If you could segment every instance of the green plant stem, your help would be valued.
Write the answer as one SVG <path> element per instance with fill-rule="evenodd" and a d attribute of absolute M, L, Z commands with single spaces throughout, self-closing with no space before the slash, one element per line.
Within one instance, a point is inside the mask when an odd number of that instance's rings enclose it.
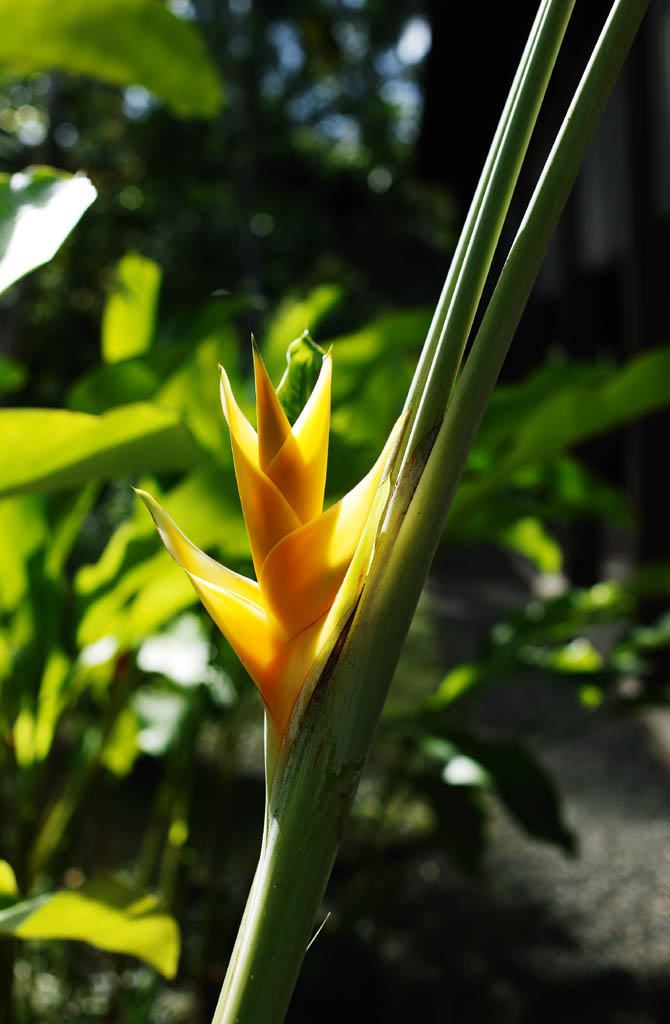
<path fill-rule="evenodd" d="M 412 451 L 415 440 L 423 436 L 443 415 L 462 357 L 529 141 L 566 28 L 574 6 L 574 0 L 542 0 L 509 93 L 437 305 L 404 407 L 410 410 L 410 425 L 404 451 Z"/>
<path fill-rule="evenodd" d="M 483 321 L 446 416 L 411 450 L 389 505 L 364 591 L 354 614 L 317 685 L 294 738 L 281 745 L 269 799 L 266 831 L 259 865 L 213 1024 L 280 1024 L 285 1015 L 358 781 L 374 736 L 393 672 L 444 524 L 444 520 L 503 359 L 554 228 L 617 75 L 649 0 L 616 0 L 550 156 Z"/>

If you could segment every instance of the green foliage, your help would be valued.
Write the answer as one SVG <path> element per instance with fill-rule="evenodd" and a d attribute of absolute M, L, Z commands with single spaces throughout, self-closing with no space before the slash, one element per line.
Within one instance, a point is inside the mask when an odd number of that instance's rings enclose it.
<path fill-rule="evenodd" d="M 550 574 L 556 574 L 561 571 L 563 558 L 563 554 L 559 544 L 550 534 L 540 518 L 533 516 L 522 516 L 505 528 L 499 531 L 496 538 L 507 547 L 521 554 L 534 564 L 541 573 Z"/>
<path fill-rule="evenodd" d="M 0 860 L 0 910 L 17 901 L 20 895 L 14 871 L 9 863 L 5 860 Z"/>
<path fill-rule="evenodd" d="M 168 978 L 175 976 L 179 954 L 179 933 L 174 919 L 162 910 L 155 897 L 116 879 L 107 878 L 87 883 L 75 890 L 62 890 L 23 901 L 0 911 L 0 933 L 24 939 L 68 939 L 88 942 L 102 949 L 134 955 L 149 963 Z"/>
<path fill-rule="evenodd" d="M 453 786 L 476 786 L 494 791 L 517 822 L 530 836 L 557 844 L 570 853 L 575 851 L 575 838 L 563 821 L 558 793 L 551 777 L 528 748 L 517 742 L 483 740 L 456 730 L 446 730 L 442 744 L 432 745 L 424 740 L 422 745 L 429 755 L 442 765 L 442 781 Z"/>
<path fill-rule="evenodd" d="M 658 565 L 639 570 L 625 583 L 602 581 L 589 588 L 570 588 L 559 596 L 529 602 L 524 609 L 497 623 L 484 641 L 479 657 L 470 662 L 460 664 L 451 669 L 425 704 L 433 712 L 438 712 L 467 695 L 477 686 L 509 678 L 555 678 L 571 682 L 578 692 L 587 686 L 591 704 L 595 686 L 602 691 L 613 689 L 616 683 L 633 672 L 644 677 L 646 670 L 644 655 L 644 637 L 649 636 L 660 647 L 668 643 L 664 617 L 651 632 L 624 629 L 619 638 L 604 655 L 587 636 L 589 631 L 603 624 L 618 623 L 623 627 L 634 619 L 639 604 L 651 598 L 667 600 L 670 595 L 670 566 Z"/>
<path fill-rule="evenodd" d="M 81 73 L 119 85 L 141 84 L 166 102 L 179 115 L 185 117 L 214 117 L 220 108 L 222 96 L 220 80 L 196 30 L 170 13 L 164 5 L 149 0 L 96 0 L 94 8 L 83 0 L 65 0 L 55 5 L 46 0 L 31 0 L 30 5 L 13 0 L 0 0 L 0 22 L 11 27 L 11 31 L 3 33 L 0 45 L 0 65 L 13 74 L 24 76 L 36 71 L 60 70 Z"/>
<path fill-rule="evenodd" d="M 13 611 L 26 596 L 29 588 L 28 560 L 45 541 L 48 529 L 42 507 L 37 499 L 30 497 L 0 500 L 0 560 L 4 570 L 0 575 L 0 609 Z"/>
<path fill-rule="evenodd" d="M 136 253 L 128 253 L 117 263 L 114 287 L 103 310 L 102 327 L 102 355 L 105 363 L 114 363 L 141 355 L 148 350 L 152 342 L 161 278 L 161 269 L 155 262 Z"/>
<path fill-rule="evenodd" d="M 461 517 L 469 518 L 475 506 L 485 500 L 493 491 L 509 481 L 524 483 L 524 471 L 530 466 L 544 464 L 566 449 L 631 420 L 668 405 L 670 398 L 667 381 L 670 370 L 670 347 L 658 347 L 642 354 L 623 366 L 577 364 L 549 365 L 531 375 L 519 384 L 500 387 L 494 395 L 483 421 L 471 462 L 474 473 L 459 491 L 450 515 L 450 526 Z"/>
<path fill-rule="evenodd" d="M 0 293 L 6 290 L 10 285 L 36 267 L 50 260 L 96 197 L 96 190 L 85 175 L 73 176 L 49 167 L 31 167 L 14 175 L 0 174 Z M 11 38 L 14 32 L 4 33 L 5 40 Z M 0 22 L 4 20 L 0 6 Z"/>
<path fill-rule="evenodd" d="M 64 410 L 16 409 L 0 411 L 0 476 L 3 495 L 60 489 L 83 484 L 93 479 L 127 476 L 150 469 L 177 468 L 192 465 L 199 456 L 190 436 L 174 413 L 156 406 L 139 403 L 104 413 L 99 417 Z"/>

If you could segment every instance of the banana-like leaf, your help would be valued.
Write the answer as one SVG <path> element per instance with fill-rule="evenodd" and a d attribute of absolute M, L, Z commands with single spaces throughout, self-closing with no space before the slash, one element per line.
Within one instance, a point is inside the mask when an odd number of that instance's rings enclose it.
<path fill-rule="evenodd" d="M 151 894 L 134 888 L 116 879 L 107 878 L 87 883 L 75 890 L 61 890 L 17 903 L 0 912 L 0 933 L 26 939 L 63 939 L 84 941 L 101 949 L 134 955 L 150 964 L 168 978 L 174 977 L 178 963 L 180 942 L 178 927 L 173 917 L 162 910 L 156 898 Z"/>
<path fill-rule="evenodd" d="M 621 367 L 571 364 L 566 367 L 546 368 L 521 383 L 499 389 L 485 417 L 466 475 L 452 506 L 447 529 L 472 515 L 491 492 L 510 481 L 523 468 L 546 462 L 570 447 L 670 404 L 670 347 L 666 346 L 649 350 Z"/>
<path fill-rule="evenodd" d="M 0 174 L 0 293 L 31 270 L 50 260 L 96 197 L 96 191 L 89 179 L 83 175 L 73 176 L 49 167 L 28 167 L 12 175 Z M 0 24 L 13 24 L 2 16 L 3 0 L 0 0 Z M 13 29 L 0 34 L 0 39 L 7 40 L 13 37 Z"/>
<path fill-rule="evenodd" d="M 111 410 L 99 416 L 58 409 L 0 409 L 0 496 L 13 494 L 55 490 L 82 484 L 94 479 L 129 476 L 142 472 L 189 467 L 199 462 L 199 449 L 175 413 L 146 403 L 139 403 Z"/>
<path fill-rule="evenodd" d="M 131 252 L 123 256 L 117 265 L 115 286 L 108 298 L 103 312 L 102 325 L 102 352 L 105 362 L 113 363 L 141 355 L 151 346 L 162 273 L 160 266 L 153 261 L 137 253 Z"/>
<path fill-rule="evenodd" d="M 61 70 L 85 74 L 118 85 L 140 84 L 165 101 L 176 114 L 185 117 L 214 117 L 221 106 L 222 90 L 220 79 L 198 33 L 193 26 L 171 14 L 164 4 L 151 0 L 63 0 L 57 3 L 47 0 L 0 0 L 0 24 L 6 27 L 0 35 L 0 66 L 22 77 L 36 71 Z"/>

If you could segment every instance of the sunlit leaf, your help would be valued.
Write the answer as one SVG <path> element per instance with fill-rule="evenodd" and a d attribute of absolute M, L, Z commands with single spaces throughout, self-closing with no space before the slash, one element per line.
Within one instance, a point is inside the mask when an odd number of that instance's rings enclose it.
<path fill-rule="evenodd" d="M 38 763 L 46 758 L 51 748 L 57 722 L 67 701 L 66 682 L 72 664 L 63 652 L 55 648 L 50 651 L 47 657 L 39 691 L 33 741 L 33 760 Z"/>
<path fill-rule="evenodd" d="M 0 910 L 8 905 L 16 902 L 20 895 L 17 882 L 14 871 L 11 865 L 5 860 L 0 859 Z"/>
<path fill-rule="evenodd" d="M 461 512 L 465 505 L 475 504 L 522 467 L 545 461 L 554 454 L 638 417 L 670 404 L 670 347 L 660 347 L 648 351 L 621 367 L 573 365 L 553 371 L 546 368 L 519 385 L 509 385 L 498 390 L 484 419 L 477 444 L 472 454 L 471 463 L 474 469 L 484 459 L 490 469 L 458 496 L 452 509 L 452 516 Z"/>
<path fill-rule="evenodd" d="M 498 539 L 506 546 L 521 554 L 534 564 L 542 573 L 551 574 L 560 573 L 562 566 L 562 552 L 560 546 L 547 530 L 541 520 L 536 517 L 526 516 L 518 519 L 498 534 Z"/>
<path fill-rule="evenodd" d="M 0 912 L 0 932 L 25 939 L 68 939 L 85 941 L 101 949 L 134 955 L 150 964 L 167 977 L 175 976 L 179 953 L 179 933 L 175 920 L 161 909 L 155 897 L 114 879 L 105 879 L 88 883 L 76 890 L 60 891 L 24 901 Z"/>
<path fill-rule="evenodd" d="M 154 0 L 97 0 L 92 4 L 86 0 L 29 0 L 0 0 L 0 23 L 8 29 L 0 34 L 0 65 L 22 76 L 38 71 L 61 70 L 85 74 L 119 85 L 140 84 L 165 101 L 178 115 L 212 117 L 219 111 L 222 97 L 221 81 L 195 27 L 174 16 L 165 5 Z"/>
<path fill-rule="evenodd" d="M 198 461 L 199 452 L 188 432 L 172 412 L 147 404 L 139 403 L 110 411 L 100 416 L 53 409 L 0 409 L 0 494 L 53 490 L 81 484 L 90 480 L 115 476 L 127 476 L 146 471 L 190 466 Z"/>
<path fill-rule="evenodd" d="M 550 652 L 546 661 L 547 666 L 559 672 L 570 673 L 581 673 L 596 672 L 602 669 L 605 663 L 602 655 L 588 638 L 580 636 L 576 638 L 569 643 Z"/>
<path fill-rule="evenodd" d="M 152 340 L 162 273 L 161 268 L 154 261 L 132 251 L 123 256 L 116 266 L 114 287 L 107 299 L 102 318 L 102 354 L 106 363 L 113 363 L 140 355 L 150 347 Z"/>
<path fill-rule="evenodd" d="M 12 175 L 0 174 L 0 294 L 21 277 L 38 266 L 50 260 L 96 197 L 96 190 L 85 175 L 73 176 L 49 167 L 30 167 Z M 14 24 L 3 15 L 6 0 L 0 0 L 0 24 L 12 25 L 12 30 L 0 33 L 0 55 L 4 42 L 14 38 Z M 30 5 L 17 5 L 25 12 L 30 10 Z"/>
<path fill-rule="evenodd" d="M 213 454 L 218 461 L 232 466 L 230 445 L 222 416 L 217 363 L 235 367 L 238 359 L 238 341 L 225 322 L 216 332 L 203 338 L 195 338 L 193 348 L 186 360 L 175 370 L 158 391 L 155 400 L 159 406 L 176 410 L 202 446 Z"/>
<path fill-rule="evenodd" d="M 670 404 L 670 347 L 652 349 L 610 374 L 608 379 L 599 385 L 583 384 L 569 385 L 532 412 L 518 433 L 514 446 L 508 457 L 509 464 L 526 463 L 612 428 L 631 419 Z"/>
<path fill-rule="evenodd" d="M 0 500 L 0 564 L 2 568 L 0 575 L 0 610 L 10 610 L 16 607 L 26 594 L 28 587 L 28 560 L 45 541 L 47 534 L 47 525 L 41 501 L 33 497 L 18 497 Z"/>

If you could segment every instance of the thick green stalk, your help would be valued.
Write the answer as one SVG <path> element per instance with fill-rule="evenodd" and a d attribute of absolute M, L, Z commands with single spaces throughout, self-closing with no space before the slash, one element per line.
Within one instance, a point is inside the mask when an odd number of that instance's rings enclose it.
<path fill-rule="evenodd" d="M 390 502 L 363 595 L 315 689 L 295 737 L 281 746 L 268 803 L 267 827 L 259 866 L 213 1024 L 282 1024 L 338 846 L 339 840 L 376 728 L 397 659 L 442 530 L 447 511 L 503 359 L 554 228 L 620 68 L 649 0 L 617 0 L 582 80 L 515 241 L 444 420 L 425 435 L 411 451 Z"/>
<path fill-rule="evenodd" d="M 574 4 L 574 0 L 544 0 L 540 5 L 506 102 L 445 282 L 408 395 L 405 407 L 411 410 L 410 423 L 405 450 L 411 453 L 416 442 L 441 420 L 462 359 L 466 344 L 537 117 Z"/>

